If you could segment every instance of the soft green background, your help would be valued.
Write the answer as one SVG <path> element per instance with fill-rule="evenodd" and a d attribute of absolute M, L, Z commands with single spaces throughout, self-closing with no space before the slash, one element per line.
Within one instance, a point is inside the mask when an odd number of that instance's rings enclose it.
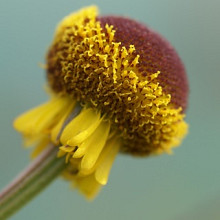
<path fill-rule="evenodd" d="M 101 13 L 127 15 L 145 23 L 165 36 L 176 48 L 185 63 L 189 78 L 191 91 L 189 108 L 187 114 L 187 120 L 190 125 L 190 132 L 181 147 L 175 150 L 174 156 L 164 156 L 146 159 L 137 159 L 119 155 L 115 163 L 108 184 L 94 202 L 90 203 L 75 191 L 70 190 L 68 183 L 60 179 L 56 181 L 44 192 L 12 218 L 16 220 L 30 219 L 53 220 L 68 219 L 91 219 L 109 219 L 190 220 L 220 220 L 220 146 L 219 142 L 220 132 L 220 41 L 220 28 L 219 24 L 220 16 L 220 0 L 141 0 L 128 1 L 110 0 L 82 1 L 66 0 L 0 0 L 0 123 L 1 130 L 0 135 L 1 144 L 0 151 L 0 188 L 5 185 L 21 170 L 29 163 L 29 152 L 21 148 L 21 137 L 12 129 L 12 121 L 18 114 L 31 107 L 39 104 L 47 98 L 42 88 L 45 82 L 44 71 L 37 65 L 44 62 L 44 54 L 52 38 L 55 26 L 65 15 L 86 5 L 95 4 L 99 5 Z"/>

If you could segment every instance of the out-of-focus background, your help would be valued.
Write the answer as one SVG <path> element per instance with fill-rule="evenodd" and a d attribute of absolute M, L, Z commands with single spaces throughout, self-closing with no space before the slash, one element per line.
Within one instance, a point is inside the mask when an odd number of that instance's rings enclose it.
<path fill-rule="evenodd" d="M 164 155 L 160 157 L 144 159 L 137 159 L 127 156 L 119 155 L 113 167 L 109 182 L 96 199 L 91 203 L 86 201 L 77 191 L 71 190 L 68 183 L 61 179 L 56 181 L 40 195 L 12 218 L 16 220 L 31 219 L 52 220 L 91 219 L 122 219 L 179 220 L 220 220 L 220 85 L 220 29 L 219 25 L 220 15 L 220 0 L 138 0 L 130 1 L 106 0 L 82 1 L 66 0 L 18 0 L 0 0 L 0 138 L 1 142 L 0 151 L 0 189 L 4 186 L 20 171 L 29 163 L 29 151 L 22 149 L 21 137 L 12 129 L 12 121 L 20 113 L 47 100 L 47 96 L 42 89 L 45 83 L 45 73 L 38 65 L 44 62 L 44 55 L 52 39 L 55 26 L 64 16 L 85 6 L 95 4 L 99 6 L 101 14 L 115 14 L 129 16 L 147 24 L 167 38 L 177 50 L 184 62 L 187 70 L 190 83 L 190 97 L 187 120 L 190 126 L 189 134 L 180 147 L 176 149 L 173 156 Z"/>

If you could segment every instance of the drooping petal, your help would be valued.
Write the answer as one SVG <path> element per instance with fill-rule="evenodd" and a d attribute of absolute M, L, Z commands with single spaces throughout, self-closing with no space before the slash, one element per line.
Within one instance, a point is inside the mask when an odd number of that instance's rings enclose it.
<path fill-rule="evenodd" d="M 92 199 L 97 195 L 101 188 L 101 184 L 99 184 L 96 180 L 94 176 L 94 174 L 89 175 L 84 177 L 75 178 L 73 185 L 83 193 L 88 199 Z"/>
<path fill-rule="evenodd" d="M 69 98 L 67 97 L 61 97 L 57 96 L 59 97 L 55 97 L 51 100 L 46 103 L 35 108 L 25 113 L 20 116 L 14 121 L 14 125 L 15 129 L 22 133 L 25 136 L 29 137 L 36 136 L 43 133 L 49 133 L 49 131 L 59 120 L 62 116 L 69 104 Z"/>
<path fill-rule="evenodd" d="M 38 144 L 36 146 L 31 154 L 31 158 L 35 158 L 36 157 L 49 145 L 50 141 L 50 139 L 48 135 L 47 135 L 43 137 L 42 138 Z"/>
<path fill-rule="evenodd" d="M 110 123 L 108 122 L 103 122 L 92 135 L 92 139 L 91 144 L 86 151 L 86 152 L 82 159 L 81 166 L 81 170 L 88 170 L 92 168 L 95 164 L 107 140 L 110 128 Z"/>
<path fill-rule="evenodd" d="M 100 114 L 95 112 L 93 109 L 89 108 L 84 108 L 80 113 L 80 114 L 73 119 L 65 128 L 63 131 L 60 139 L 62 144 L 65 145 L 69 145 L 76 146 L 82 142 L 94 131 L 101 121 L 100 118 Z"/>
<path fill-rule="evenodd" d="M 68 105 L 70 106 L 67 106 L 67 108 L 63 114 L 61 118 L 54 128 L 51 131 L 51 139 L 54 144 L 58 144 L 59 142 L 59 136 L 58 138 L 59 132 L 60 132 L 65 121 L 70 114 L 72 112 L 75 105 L 75 101 L 73 101 L 73 102 Z"/>
<path fill-rule="evenodd" d="M 121 142 L 117 139 L 119 138 L 113 138 L 112 140 L 108 141 L 103 151 L 100 156 L 100 161 L 98 166 L 95 172 L 95 177 L 98 182 L 103 185 L 104 185 L 107 183 L 110 171 L 115 158 L 119 150 Z"/>

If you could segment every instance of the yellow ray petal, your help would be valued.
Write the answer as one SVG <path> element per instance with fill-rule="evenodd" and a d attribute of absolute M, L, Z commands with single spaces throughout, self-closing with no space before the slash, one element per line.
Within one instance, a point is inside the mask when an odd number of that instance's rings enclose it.
<path fill-rule="evenodd" d="M 58 159 L 59 158 L 64 156 L 66 153 L 66 152 L 60 149 L 59 150 L 57 154 Z"/>
<path fill-rule="evenodd" d="M 92 175 L 88 175 L 90 176 L 76 178 L 74 182 L 73 183 L 74 186 L 79 189 L 79 191 L 85 195 L 88 199 L 92 199 L 97 195 L 101 188 L 101 184 L 98 183 L 95 178 L 93 174 Z"/>
<path fill-rule="evenodd" d="M 50 129 L 52 125 L 54 125 L 59 121 L 66 109 L 69 105 L 69 99 L 63 97 L 55 100 L 49 104 L 43 115 L 42 113 L 39 119 L 35 125 L 36 133 L 44 132 L 48 129 Z"/>
<path fill-rule="evenodd" d="M 31 158 L 35 158 L 37 156 L 49 145 L 50 141 L 49 137 L 47 135 L 45 136 L 44 136 L 37 146 L 35 148 L 31 154 Z"/>
<path fill-rule="evenodd" d="M 62 117 L 59 121 L 56 126 L 55 125 L 51 132 L 51 139 L 54 144 L 58 144 L 59 140 L 58 139 L 59 132 L 60 132 L 65 121 L 70 114 L 72 110 L 73 111 L 75 104 L 76 104 L 75 101 L 72 101 L 65 111 Z"/>
<path fill-rule="evenodd" d="M 31 147 L 42 140 L 42 138 L 43 140 L 45 136 L 48 136 L 44 134 L 37 134 L 39 135 L 31 136 L 27 136 L 23 135 L 23 144 L 25 148 L 27 148 Z"/>
<path fill-rule="evenodd" d="M 88 138 L 79 145 L 78 144 L 78 149 L 76 151 L 73 155 L 73 158 L 79 158 L 83 156 L 84 156 L 85 153 L 89 146 L 91 146 L 95 143 L 92 142 L 94 142 L 94 138 L 93 135 L 90 135 Z"/>
<path fill-rule="evenodd" d="M 91 146 L 88 147 L 84 156 L 82 159 L 81 165 L 81 169 L 84 170 L 90 170 L 95 164 L 105 144 L 107 140 L 110 128 L 110 123 L 108 122 L 102 122 L 100 125 L 92 135 L 92 137 Z"/>
<path fill-rule="evenodd" d="M 92 120 L 94 121 L 89 123 L 91 123 L 88 127 L 88 128 L 81 132 L 77 135 L 72 138 L 68 141 L 68 144 L 73 145 L 77 145 L 81 143 L 91 135 L 99 125 L 101 123 L 102 119 L 101 117 L 100 119 L 100 113 L 99 115 L 95 115 L 97 116 Z M 87 120 L 89 121 L 88 118 Z"/>
<path fill-rule="evenodd" d="M 73 155 L 73 158 L 81 158 L 85 153 L 87 148 L 91 145 L 92 139 L 92 135 L 86 139 L 83 143 L 79 145 L 77 150 L 76 151 Z"/>
<path fill-rule="evenodd" d="M 104 185 L 107 183 L 110 171 L 115 158 L 119 150 L 120 146 L 120 142 L 117 138 L 113 138 L 113 140 L 109 140 L 106 144 L 105 149 L 104 147 L 103 151 L 100 156 L 100 161 L 98 166 L 95 172 L 95 177 L 98 182 L 103 185 Z"/>
<path fill-rule="evenodd" d="M 24 113 L 15 119 L 14 123 L 13 124 L 14 128 L 18 131 L 22 133 L 27 135 L 31 133 L 33 129 L 33 123 L 31 122 L 34 122 L 38 120 L 42 111 L 44 111 L 48 104 L 49 103 L 45 103 Z"/>
<path fill-rule="evenodd" d="M 54 98 L 48 102 L 33 109 L 23 114 L 17 118 L 14 122 L 14 128 L 24 134 L 24 136 L 30 137 L 38 135 L 42 133 L 48 132 L 48 129 L 50 129 L 52 125 L 56 124 L 59 120 L 62 115 L 63 111 L 61 110 L 65 110 L 69 104 L 69 98 L 63 97 L 56 97 L 58 98 Z"/>
<path fill-rule="evenodd" d="M 100 114 L 90 108 L 84 108 L 80 113 L 80 114 L 73 119 L 66 127 L 62 133 L 60 140 L 63 145 L 67 145 L 66 144 L 75 146 L 79 144 L 89 136 L 96 128 L 99 125 L 100 121 Z"/>
<path fill-rule="evenodd" d="M 74 151 L 76 147 L 75 146 L 65 145 L 66 146 L 61 146 L 59 149 L 67 153 L 73 152 Z"/>

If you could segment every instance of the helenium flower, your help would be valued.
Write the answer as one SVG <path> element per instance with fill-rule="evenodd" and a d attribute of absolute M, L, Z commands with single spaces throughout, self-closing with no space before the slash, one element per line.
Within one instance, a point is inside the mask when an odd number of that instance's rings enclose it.
<path fill-rule="evenodd" d="M 188 94 L 188 83 L 184 67 L 174 48 L 160 35 L 144 25 L 131 19 L 117 16 L 99 16 L 96 7 L 92 6 L 83 9 L 64 18 L 56 29 L 55 36 L 46 56 L 46 70 L 48 82 L 48 91 L 50 98 L 48 102 L 21 115 L 14 122 L 15 129 L 23 134 L 26 146 L 35 145 L 32 156 L 36 157 L 51 144 L 58 150 L 57 157 L 65 158 L 66 165 L 62 172 L 63 177 L 67 179 L 87 197 L 92 198 L 96 195 L 101 187 L 107 183 L 110 170 L 117 153 L 123 153 L 141 157 L 166 153 L 171 153 L 173 148 L 180 144 L 187 131 L 187 125 L 184 120 Z"/>

